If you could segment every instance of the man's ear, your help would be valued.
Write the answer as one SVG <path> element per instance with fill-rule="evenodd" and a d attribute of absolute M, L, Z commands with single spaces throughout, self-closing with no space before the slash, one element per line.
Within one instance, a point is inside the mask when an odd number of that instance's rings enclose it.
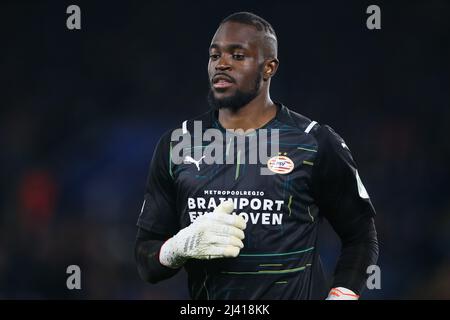
<path fill-rule="evenodd" d="M 268 80 L 273 76 L 274 76 L 278 68 L 279 64 L 279 60 L 276 58 L 272 58 L 265 63 L 264 70 L 263 78 L 265 82 L 266 81 Z"/>

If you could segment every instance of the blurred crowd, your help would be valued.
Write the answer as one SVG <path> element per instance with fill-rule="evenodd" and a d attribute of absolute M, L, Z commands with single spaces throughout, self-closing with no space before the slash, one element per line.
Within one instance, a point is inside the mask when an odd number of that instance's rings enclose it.
<path fill-rule="evenodd" d="M 188 298 L 185 271 L 165 282 L 152 286 L 139 279 L 134 261 L 135 224 L 142 204 L 148 166 L 157 140 L 165 131 L 206 110 L 208 45 L 220 20 L 234 11 L 252 11 L 272 22 L 279 39 L 280 70 L 272 82 L 272 98 L 319 122 L 331 125 L 345 140 L 355 156 L 361 176 L 377 211 L 376 221 L 380 246 L 381 290 L 366 290 L 364 297 L 370 299 L 450 299 L 450 145 L 446 131 L 450 122 L 450 19 L 450 5 L 445 1 L 426 1 L 382 5 L 382 30 L 368 31 L 365 27 L 365 7 L 360 4 L 343 8 L 336 4 L 324 6 L 308 2 L 280 3 L 266 7 L 253 0 L 245 6 L 225 5 L 219 13 L 212 4 L 133 3 L 108 5 L 81 3 L 82 31 L 68 31 L 65 27 L 65 4 L 20 2 L 0 4 L 0 31 L 10 30 L 2 36 L 0 58 L 0 146 L 0 298 L 165 299 Z M 339 242 L 328 225 L 323 224 L 320 248 L 330 278 L 339 252 Z M 68 265 L 81 266 L 82 290 L 67 290 Z"/>

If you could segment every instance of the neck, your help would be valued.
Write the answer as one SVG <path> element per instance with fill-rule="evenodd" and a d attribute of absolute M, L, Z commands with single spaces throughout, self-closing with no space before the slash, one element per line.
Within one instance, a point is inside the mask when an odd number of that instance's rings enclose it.
<path fill-rule="evenodd" d="M 221 125 L 226 129 L 242 129 L 245 131 L 251 129 L 257 129 L 263 126 L 275 117 L 277 110 L 276 106 L 271 99 L 268 91 L 258 96 L 245 106 L 236 111 L 229 109 L 220 109 L 219 112 L 218 119 Z"/>

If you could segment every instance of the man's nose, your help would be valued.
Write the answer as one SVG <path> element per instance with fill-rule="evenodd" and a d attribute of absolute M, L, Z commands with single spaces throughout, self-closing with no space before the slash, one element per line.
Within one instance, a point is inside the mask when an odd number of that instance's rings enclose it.
<path fill-rule="evenodd" d="M 215 69 L 218 70 L 227 70 L 231 68 L 230 64 L 228 60 L 225 56 L 222 56 L 219 60 L 217 64 L 216 65 Z"/>

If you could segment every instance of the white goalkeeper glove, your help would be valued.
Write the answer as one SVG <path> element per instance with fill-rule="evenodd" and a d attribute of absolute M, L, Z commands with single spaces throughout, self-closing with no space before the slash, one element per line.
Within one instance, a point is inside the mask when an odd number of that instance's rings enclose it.
<path fill-rule="evenodd" d="M 234 207 L 232 201 L 229 200 L 222 203 L 213 211 L 200 216 L 189 226 L 181 230 L 174 236 L 165 242 L 162 246 L 159 255 L 160 264 L 172 268 L 179 268 L 189 259 L 207 259 L 237 257 L 240 251 L 243 247 L 244 232 L 243 231 L 246 227 L 246 222 L 242 217 L 235 215 L 231 215 Z"/>
<path fill-rule="evenodd" d="M 359 299 L 359 295 L 355 294 L 353 291 L 346 288 L 340 287 L 336 287 L 338 288 L 332 288 L 329 293 L 328 298 L 327 296 L 326 300 L 357 300 Z"/>

